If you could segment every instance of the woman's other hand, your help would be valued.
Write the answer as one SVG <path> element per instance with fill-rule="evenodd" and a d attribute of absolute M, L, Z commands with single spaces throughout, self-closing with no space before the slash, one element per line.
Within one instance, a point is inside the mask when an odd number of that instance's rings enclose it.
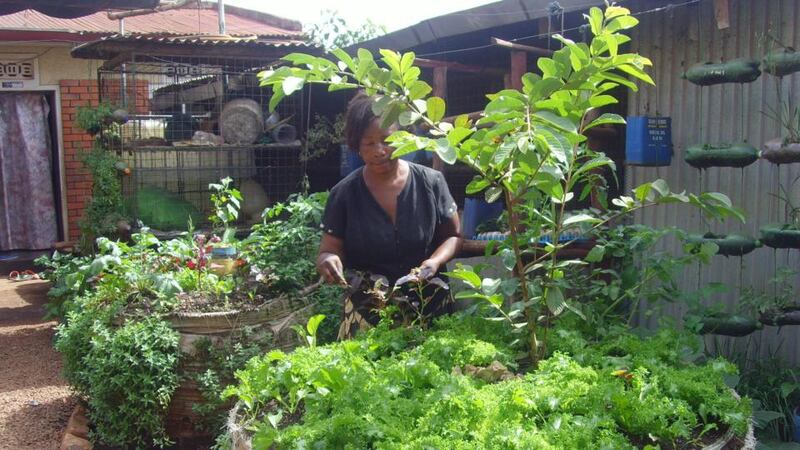
<path fill-rule="evenodd" d="M 316 263 L 316 268 L 326 283 L 347 285 L 343 272 L 343 264 L 341 255 L 344 255 L 344 245 L 343 240 L 328 233 L 323 233 Z"/>
<path fill-rule="evenodd" d="M 347 284 L 343 274 L 343 263 L 338 255 L 331 253 L 323 253 L 318 256 L 316 264 L 317 270 L 326 282 L 332 284 Z"/>

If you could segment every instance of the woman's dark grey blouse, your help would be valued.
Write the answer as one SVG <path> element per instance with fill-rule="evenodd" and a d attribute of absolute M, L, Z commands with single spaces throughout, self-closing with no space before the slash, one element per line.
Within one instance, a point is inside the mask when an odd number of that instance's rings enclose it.
<path fill-rule="evenodd" d="M 344 240 L 345 262 L 347 268 L 366 271 L 387 276 L 391 283 L 408 272 L 430 256 L 440 243 L 436 241 L 436 231 L 439 226 L 451 219 L 457 208 L 441 172 L 413 163 L 408 163 L 410 169 L 407 181 L 397 198 L 396 224 L 392 223 L 389 216 L 370 192 L 363 177 L 363 167 L 352 172 L 332 188 L 320 227 L 325 232 Z"/>

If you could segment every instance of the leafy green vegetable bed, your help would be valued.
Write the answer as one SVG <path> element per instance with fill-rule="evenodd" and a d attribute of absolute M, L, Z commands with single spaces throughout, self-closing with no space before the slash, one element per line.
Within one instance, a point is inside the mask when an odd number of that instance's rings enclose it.
<path fill-rule="evenodd" d="M 236 373 L 240 384 L 225 391 L 240 401 L 239 425 L 252 432 L 253 448 L 382 448 L 389 449 L 562 448 L 633 448 L 650 445 L 662 448 L 699 448 L 732 428 L 739 437 L 745 435 L 751 411 L 749 400 L 738 400 L 726 385 L 723 376 L 737 372 L 733 365 L 721 359 L 695 364 L 690 361 L 697 355 L 696 338 L 666 330 L 644 340 L 622 329 L 591 345 L 579 332 L 557 329 L 551 342 L 555 351 L 534 370 L 520 370 L 518 375 L 488 371 L 479 376 L 469 366 L 485 367 L 495 362 L 516 370 L 512 337 L 502 324 L 471 316 L 455 316 L 439 320 L 427 337 L 409 329 L 390 329 L 385 323 L 357 340 L 298 350 L 289 355 L 278 351 L 251 360 L 245 370 Z"/>

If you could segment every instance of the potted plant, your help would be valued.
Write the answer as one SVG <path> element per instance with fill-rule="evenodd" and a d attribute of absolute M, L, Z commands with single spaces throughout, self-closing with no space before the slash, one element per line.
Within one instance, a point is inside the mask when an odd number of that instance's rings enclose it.
<path fill-rule="evenodd" d="M 790 107 L 788 102 L 781 102 L 780 110 L 776 111 L 775 109 L 768 105 L 769 110 L 766 114 L 780 123 L 782 129 L 784 130 L 785 136 L 772 139 L 766 142 L 761 153 L 761 157 L 775 164 L 785 164 L 789 163 L 800 162 L 800 109 L 796 106 Z"/>
<path fill-rule="evenodd" d="M 227 275 L 234 272 L 236 259 L 238 253 L 234 244 L 236 229 L 232 225 L 238 218 L 242 197 L 240 191 L 231 186 L 233 181 L 230 177 L 225 177 L 218 183 L 211 183 L 208 187 L 212 190 L 211 199 L 215 211 L 209 218 L 213 226 L 214 232 L 220 232 L 222 237 L 215 234 L 211 239 L 213 246 L 211 252 L 211 270 L 220 275 Z"/>

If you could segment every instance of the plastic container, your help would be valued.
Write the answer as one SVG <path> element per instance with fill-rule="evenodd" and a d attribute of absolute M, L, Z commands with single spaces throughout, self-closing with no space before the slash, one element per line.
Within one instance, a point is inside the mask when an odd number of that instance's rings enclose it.
<path fill-rule="evenodd" d="M 468 239 L 472 239 L 478 226 L 486 221 L 498 218 L 503 211 L 504 207 L 502 200 L 491 203 L 486 202 L 483 198 L 466 198 L 464 206 L 463 216 L 461 220 L 462 230 L 462 236 Z"/>
<path fill-rule="evenodd" d="M 223 247 L 213 247 L 211 253 L 210 265 L 209 267 L 211 271 L 220 276 L 228 275 L 234 272 L 236 268 L 237 251 L 234 247 L 227 246 Z"/>
<path fill-rule="evenodd" d="M 626 164 L 648 166 L 667 166 L 671 164 L 672 151 L 671 128 L 671 119 L 666 117 L 629 116 L 627 120 L 626 141 Z"/>

